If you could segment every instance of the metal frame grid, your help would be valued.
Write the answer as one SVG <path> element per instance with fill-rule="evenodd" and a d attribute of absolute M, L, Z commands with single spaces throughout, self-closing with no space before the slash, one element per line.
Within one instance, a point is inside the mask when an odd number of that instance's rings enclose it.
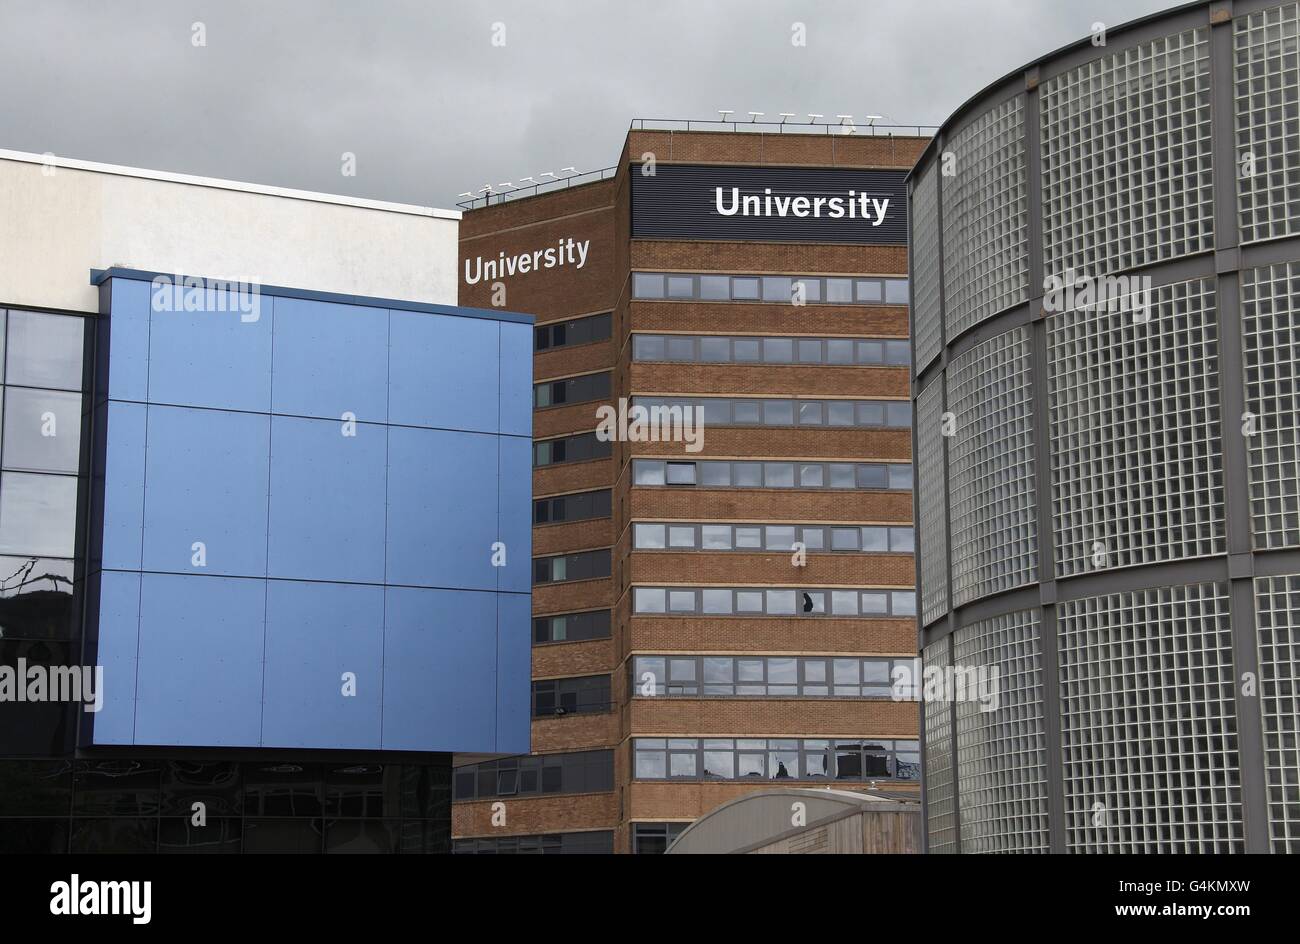
<path fill-rule="evenodd" d="M 1300 389 L 1300 311 L 1295 300 L 1300 297 L 1300 264 L 1294 263 L 1244 270 L 1241 274 L 1241 302 L 1245 398 L 1247 410 L 1256 418 L 1256 431 L 1246 436 L 1249 473 L 1250 509 L 1255 550 L 1266 550 L 1300 546 Z"/>
<path fill-rule="evenodd" d="M 922 780 L 928 836 L 928 853 L 958 853 L 957 822 L 955 812 L 954 782 L 955 768 L 953 718 L 950 702 L 943 700 L 923 700 L 922 707 L 924 734 L 924 761 L 925 775 Z M 923 649 L 923 672 L 930 671 L 946 672 L 951 665 L 949 654 L 949 641 L 946 636 Z"/>
<path fill-rule="evenodd" d="M 1255 579 L 1261 717 L 1262 716 L 1270 841 L 1273 853 L 1300 853 L 1300 689 L 1296 686 L 1300 676 L 1300 574 Z"/>
<path fill-rule="evenodd" d="M 916 403 L 916 437 L 918 454 L 916 458 L 917 506 L 919 515 L 918 544 L 920 578 L 919 601 L 923 624 L 928 624 L 948 611 L 947 518 L 947 498 L 945 490 L 944 441 L 942 434 L 942 390 L 940 377 L 918 396 Z"/>
<path fill-rule="evenodd" d="M 955 632 L 955 664 L 965 670 L 988 668 L 997 673 L 1000 700 L 997 709 L 986 712 L 978 701 L 966 700 L 956 703 L 958 795 L 962 828 L 961 848 L 963 853 L 1045 853 L 1049 851 L 1048 784 L 1039 616 L 1035 611 L 1020 610 L 964 626 Z"/>
<path fill-rule="evenodd" d="M 956 605 L 1037 580 L 1038 535 L 1033 432 L 1032 347 L 1028 327 L 1019 327 L 991 338 L 953 359 L 949 368 L 950 401 L 956 408 L 956 430 L 950 449 L 950 483 L 953 598 Z"/>
<path fill-rule="evenodd" d="M 1240 239 L 1244 244 L 1300 233 L 1300 86 L 1300 68 L 1296 59 L 1300 44 L 1300 4 L 1290 3 L 1234 18 L 1234 44 L 1236 148 L 1239 166 L 1236 174 Z M 1247 154 L 1254 164 L 1246 173 Z"/>
<path fill-rule="evenodd" d="M 1047 319 L 1050 437 L 1057 576 L 1225 553 L 1224 492 L 1215 289 L 1213 280 L 1193 280 L 1152 289 L 1147 323 L 1139 322 L 1131 312 L 1094 309 L 1066 312 Z"/>
<path fill-rule="evenodd" d="M 1044 272 L 1061 276 L 1071 271 L 1098 276 L 1213 248 L 1213 210 L 1209 29 L 1199 28 L 1154 40 L 1087 63 L 1044 82 L 1040 89 Z"/>
<path fill-rule="evenodd" d="M 956 135 L 944 150 L 954 158 L 953 174 L 940 176 L 943 186 L 944 230 L 943 234 L 945 313 L 948 341 L 1000 311 L 1028 300 L 1028 201 L 1024 131 L 1025 100 L 1022 94 L 990 109 Z"/>
<path fill-rule="evenodd" d="M 916 334 L 916 368 L 918 372 L 939 354 L 942 344 L 940 296 L 939 292 L 942 275 L 939 266 L 938 192 L 935 170 L 936 165 L 932 164 L 918 179 L 913 192 L 911 257 L 913 261 L 912 287 L 913 297 L 913 318 Z"/>
<path fill-rule="evenodd" d="M 1073 852 L 1212 853 L 1245 852 L 1229 595 L 1226 583 L 1201 583 L 1109 594 L 1062 602 L 1058 615 L 1061 699 L 1061 744 L 1067 850 Z"/>

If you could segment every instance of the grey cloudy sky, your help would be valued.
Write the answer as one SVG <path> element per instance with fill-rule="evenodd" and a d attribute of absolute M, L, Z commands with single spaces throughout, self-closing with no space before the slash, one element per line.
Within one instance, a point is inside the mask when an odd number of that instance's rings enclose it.
<path fill-rule="evenodd" d="M 0 0 L 0 148 L 437 206 L 454 205 L 458 192 L 571 166 L 583 172 L 615 163 L 630 118 L 715 118 L 718 107 L 767 113 L 884 115 L 899 123 L 938 124 L 970 94 L 1033 58 L 1086 35 L 1094 21 L 1114 25 L 1176 4 L 1170 0 L 704 0 L 561 0 L 518 2 L 491 0 L 317 0 Z M 806 23 L 807 47 L 791 45 L 794 22 Z M 343 152 L 356 154 L 356 177 L 341 174 Z M 192 44 L 192 23 L 206 27 L 206 47 Z M 494 23 L 505 23 L 505 46 L 492 45 Z"/>

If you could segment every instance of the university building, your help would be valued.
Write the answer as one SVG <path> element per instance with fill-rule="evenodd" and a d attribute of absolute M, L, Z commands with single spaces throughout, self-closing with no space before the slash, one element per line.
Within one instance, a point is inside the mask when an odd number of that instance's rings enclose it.
<path fill-rule="evenodd" d="M 453 762 L 528 750 L 532 318 L 457 307 L 454 274 L 459 213 L 0 151 L 0 748 L 0 852 L 448 852 Z"/>
<path fill-rule="evenodd" d="M 917 797 L 920 782 L 919 713 L 910 684 L 917 666 L 905 175 L 928 142 L 920 133 L 829 127 L 693 126 L 633 127 L 615 167 L 549 188 L 490 196 L 467 204 L 460 235 L 460 301 L 483 309 L 498 306 L 535 315 L 533 415 L 531 754 L 456 767 L 452 835 L 456 853 L 662 852 L 687 824 L 743 794 L 776 787 L 823 786 Z M 702 416 L 702 438 L 597 434 L 602 416 L 634 417 L 638 407 Z"/>
<path fill-rule="evenodd" d="M 1283 853 L 1300 851 L 1300 756 L 1297 752 L 1300 600 L 1300 463 L 1296 376 L 1300 353 L 1300 90 L 1300 4 L 1218 0 L 1187 4 L 1073 44 L 1015 71 L 965 103 L 939 131 L 910 176 L 921 645 L 926 667 L 992 670 L 1001 677 L 1000 708 L 987 713 L 969 699 L 925 702 L 925 802 L 929 852 Z"/>

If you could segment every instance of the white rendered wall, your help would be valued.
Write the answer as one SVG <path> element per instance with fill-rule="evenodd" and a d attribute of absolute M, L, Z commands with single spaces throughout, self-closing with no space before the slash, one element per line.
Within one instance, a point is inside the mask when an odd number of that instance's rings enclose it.
<path fill-rule="evenodd" d="M 90 270 L 113 266 L 427 303 L 457 304 L 457 249 L 459 212 L 266 187 L 57 159 L 0 150 L 0 307 L 29 305 L 83 311 L 98 310 L 98 290 L 90 284 Z"/>

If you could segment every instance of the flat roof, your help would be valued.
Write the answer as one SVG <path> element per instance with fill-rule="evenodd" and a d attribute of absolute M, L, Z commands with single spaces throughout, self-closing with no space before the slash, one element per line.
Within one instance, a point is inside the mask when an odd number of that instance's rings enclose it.
<path fill-rule="evenodd" d="M 363 296 L 245 282 L 256 286 L 258 294 L 343 304 L 517 323 L 532 325 L 535 320 L 534 315 L 502 310 L 474 308 L 367 296 Z M 97 286 L 113 278 L 152 282 L 155 278 L 165 278 L 174 284 L 176 279 L 194 279 L 205 283 L 209 281 L 225 285 L 238 284 L 236 279 L 207 279 L 194 273 L 163 273 L 119 267 L 104 269 L 91 269 L 90 283 Z"/>
<path fill-rule="evenodd" d="M 341 195 L 269 186 L 223 179 L 183 174 L 65 158 L 52 154 L 39 154 L 4 149 L 0 149 L 0 160 L 46 165 L 103 174 L 159 181 L 299 200 L 450 220 L 461 220 L 461 211 L 367 199 Z"/>

